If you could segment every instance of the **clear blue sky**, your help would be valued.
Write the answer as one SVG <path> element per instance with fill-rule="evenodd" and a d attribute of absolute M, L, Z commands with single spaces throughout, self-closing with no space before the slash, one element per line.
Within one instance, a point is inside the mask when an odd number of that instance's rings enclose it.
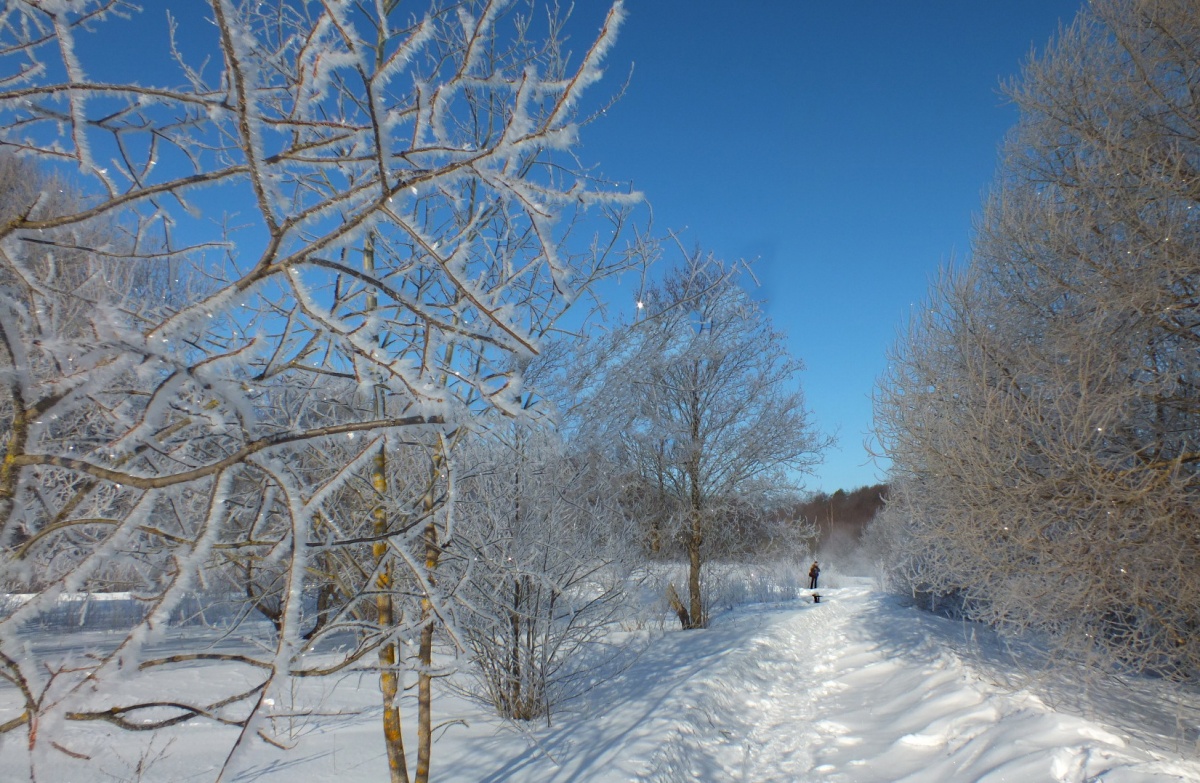
<path fill-rule="evenodd" d="M 940 264 L 968 252 L 972 221 L 995 167 L 998 146 L 1017 115 L 999 92 L 1000 80 L 1013 76 L 1034 47 L 1040 49 L 1082 4 L 1076 0 L 626 0 L 628 17 L 608 62 L 608 78 L 591 89 L 595 101 L 613 93 L 633 68 L 627 92 L 600 120 L 584 129 L 581 159 L 611 179 L 631 183 L 650 199 L 657 232 L 677 231 L 687 247 L 698 246 L 727 260 L 753 259 L 759 296 L 807 369 L 800 379 L 818 428 L 840 438 L 807 486 L 830 492 L 882 481 L 886 466 L 871 462 L 862 444 L 872 425 L 870 396 L 889 347 Z M 166 35 L 166 8 L 180 12 L 182 38 L 212 41 L 208 13 L 200 3 L 151 1 L 129 23 L 114 22 L 108 36 L 86 37 L 84 46 L 104 46 L 104 56 L 88 60 L 119 71 L 141 61 L 138 47 L 112 47 L 112 41 Z M 576 5 L 571 48 L 578 53 L 591 41 L 609 5 L 601 0 L 582 0 Z"/>
<path fill-rule="evenodd" d="M 610 178 L 630 182 L 649 197 L 657 229 L 680 231 L 686 246 L 698 245 L 728 260 L 757 259 L 754 268 L 774 324 L 788 334 L 792 351 L 808 365 L 800 380 L 819 428 L 838 433 L 839 443 L 808 483 L 808 489 L 848 489 L 881 480 L 886 466 L 870 463 L 862 444 L 872 424 L 870 396 L 890 345 L 940 265 L 968 253 L 972 222 L 996 166 L 998 146 L 1018 115 L 999 92 L 1001 80 L 1015 75 L 1033 47 L 1040 49 L 1081 7 L 1079 0 L 841 0 L 832 3 L 801 0 L 627 0 L 628 18 L 609 61 L 609 88 L 635 65 L 627 93 L 600 121 L 584 130 L 582 157 Z M 577 14 L 595 20 L 600 9 L 588 1 L 577 6 Z"/>

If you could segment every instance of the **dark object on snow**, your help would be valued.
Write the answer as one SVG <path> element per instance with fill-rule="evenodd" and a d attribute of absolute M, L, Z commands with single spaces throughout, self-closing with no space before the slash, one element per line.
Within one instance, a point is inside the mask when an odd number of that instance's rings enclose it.
<path fill-rule="evenodd" d="M 817 561 L 814 561 L 809 572 L 810 582 L 809 589 L 816 589 L 818 585 L 818 578 L 820 573 L 820 569 Z"/>
<path fill-rule="evenodd" d="M 814 603 L 820 603 L 820 601 L 821 597 L 819 593 L 813 593 L 812 595 Z"/>

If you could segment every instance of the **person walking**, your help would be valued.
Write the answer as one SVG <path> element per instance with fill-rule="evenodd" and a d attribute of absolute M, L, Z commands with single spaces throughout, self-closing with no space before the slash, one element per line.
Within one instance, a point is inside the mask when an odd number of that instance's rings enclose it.
<path fill-rule="evenodd" d="M 817 589 L 818 585 L 818 579 L 820 572 L 820 568 L 818 562 L 814 560 L 809 570 L 810 584 L 810 589 Z"/>

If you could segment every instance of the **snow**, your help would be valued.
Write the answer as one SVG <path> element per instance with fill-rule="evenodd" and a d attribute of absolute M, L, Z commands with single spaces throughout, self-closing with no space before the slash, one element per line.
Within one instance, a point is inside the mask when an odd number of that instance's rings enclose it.
<path fill-rule="evenodd" d="M 1171 706 L 1167 684 L 1142 680 L 1132 687 L 1091 683 L 1086 708 L 1072 708 L 1083 686 L 1066 675 L 1026 672 L 979 628 L 915 611 L 862 580 L 844 579 L 820 590 L 820 604 L 808 599 L 743 607 L 717 616 L 708 630 L 686 631 L 625 630 L 630 645 L 645 645 L 634 664 L 555 716 L 553 725 L 514 727 L 469 700 L 442 692 L 435 704 L 440 728 L 434 750 L 432 779 L 445 783 L 583 783 L 715 781 L 870 783 L 889 781 L 968 781 L 982 783 L 1158 783 L 1200 780 L 1196 746 L 1197 711 Z M 304 680 L 274 697 L 275 729 L 289 751 L 256 743 L 229 780 L 280 783 L 387 780 L 375 677 L 362 671 L 337 678 Z M 66 782 L 123 779 L 117 771 L 143 761 L 145 781 L 211 780 L 223 761 L 231 730 L 197 719 L 148 738 L 91 726 L 68 727 L 60 743 L 90 760 L 51 755 L 39 771 L 45 779 Z M 237 676 L 237 665 L 205 663 L 171 673 L 182 692 L 199 692 L 211 678 Z M 0 770 L 15 769 L 25 751 L 14 733 L 0 747 Z M 0 690 L 0 723 L 14 716 L 12 692 Z M 411 705 L 406 703 L 406 731 L 412 729 Z"/>

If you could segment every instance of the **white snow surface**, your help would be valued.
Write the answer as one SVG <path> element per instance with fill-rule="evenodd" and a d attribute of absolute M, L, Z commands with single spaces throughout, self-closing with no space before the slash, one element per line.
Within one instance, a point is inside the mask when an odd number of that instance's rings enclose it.
<path fill-rule="evenodd" d="M 1158 783 L 1200 780 L 1195 713 L 1169 706 L 1171 688 L 1153 680 L 1091 693 L 1082 709 L 1078 682 L 1003 669 L 1001 659 L 965 625 L 916 611 L 860 582 L 845 580 L 843 586 L 820 590 L 821 599 L 745 607 L 718 616 L 708 630 L 630 633 L 631 642 L 649 642 L 634 663 L 555 716 L 554 724 L 514 727 L 467 700 L 444 693 L 435 700 L 439 721 L 455 721 L 438 730 L 431 778 L 440 783 L 586 783 L 715 781 L 870 783 L 889 781 L 955 781 L 989 783 Z M 258 742 L 227 780 L 279 783 L 374 782 L 387 780 L 375 676 L 364 672 L 335 680 L 305 681 L 274 709 L 279 713 L 305 709 L 318 713 L 275 721 L 292 745 L 286 752 Z M 212 780 L 223 759 L 231 730 L 195 720 L 148 739 L 86 726 L 70 729 L 62 744 L 88 760 L 57 756 L 38 778 L 63 782 L 135 779 L 120 771 L 142 759 L 142 781 Z M 188 668 L 178 687 L 191 693 L 222 673 L 216 664 Z M 21 743 L 12 734 L 0 747 L 0 779 L 20 764 Z M 0 691 L 0 723 L 12 717 L 10 694 Z M 405 732 L 412 730 L 413 705 L 405 704 Z"/>

